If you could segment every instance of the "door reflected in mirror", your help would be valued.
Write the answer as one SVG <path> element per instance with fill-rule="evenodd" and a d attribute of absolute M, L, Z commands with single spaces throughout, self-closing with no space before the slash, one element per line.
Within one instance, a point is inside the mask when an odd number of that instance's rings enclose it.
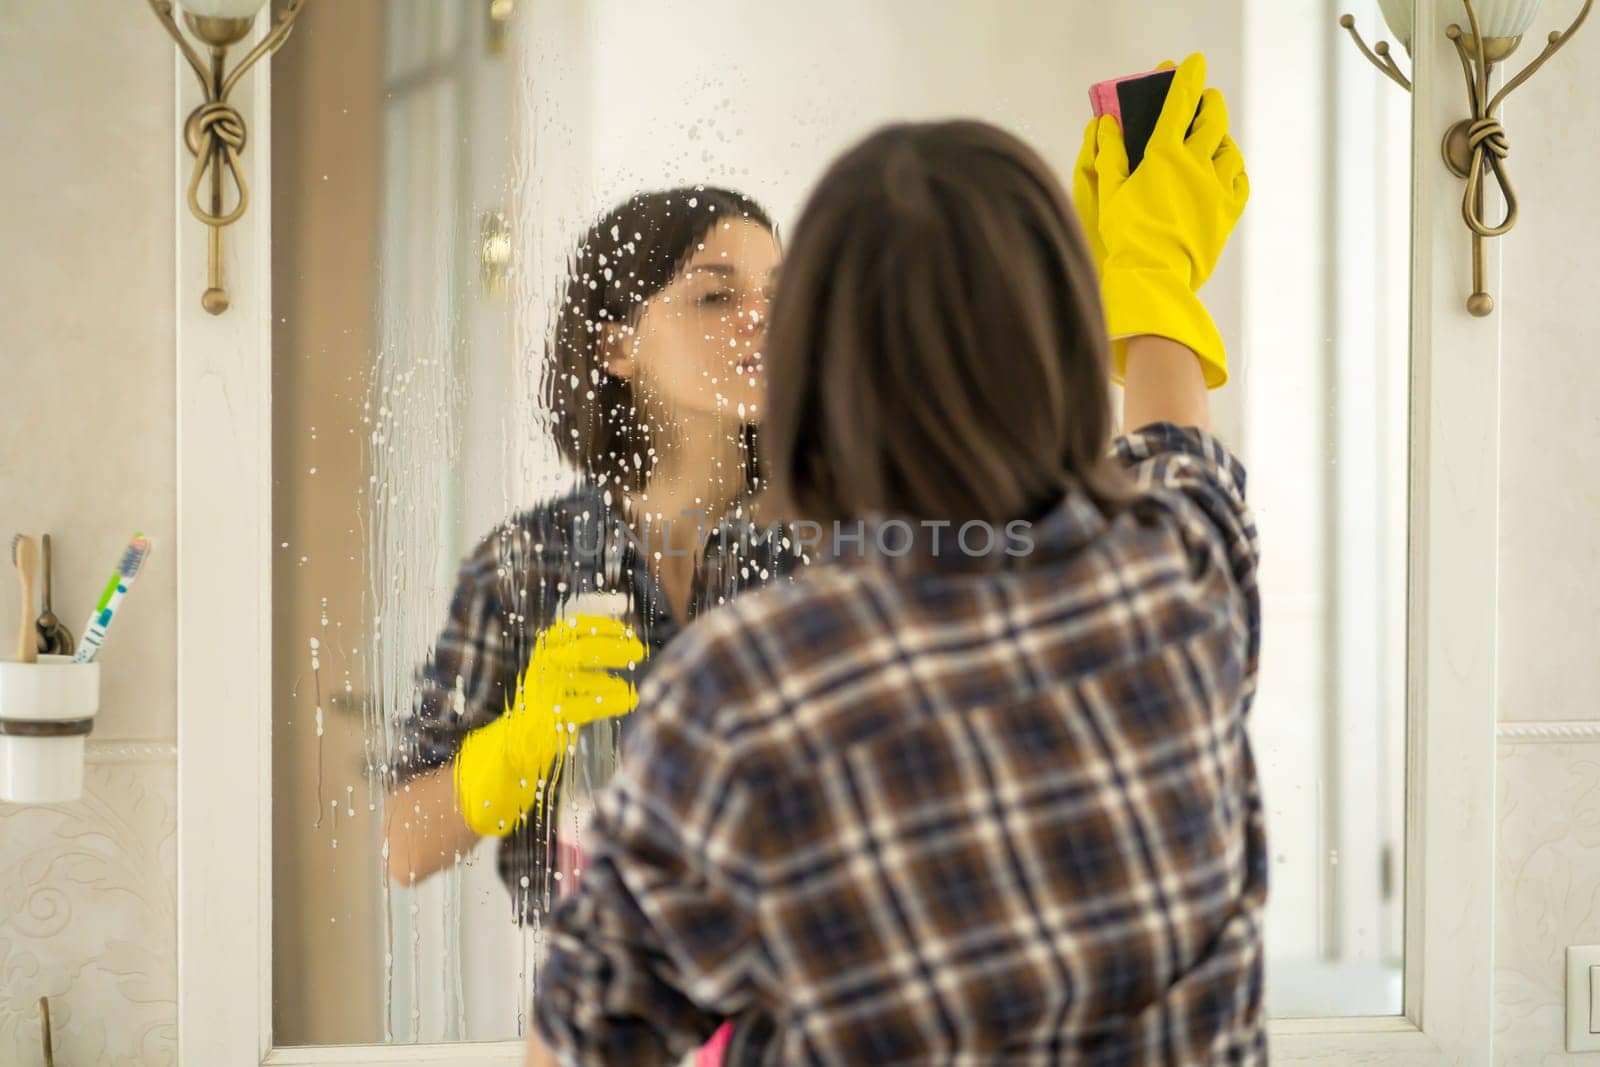
<path fill-rule="evenodd" d="M 1088 86 L 1200 50 L 1231 106 L 1254 189 L 1243 225 L 1204 295 L 1232 352 L 1233 381 L 1213 398 L 1217 432 L 1244 460 L 1262 540 L 1264 645 L 1251 734 L 1268 812 L 1272 865 L 1266 936 L 1268 1009 L 1278 1018 L 1401 1012 L 1404 874 L 1410 100 L 1363 65 L 1322 5 L 1129 0 L 1113 5 L 1065 5 L 1049 0 L 780 4 L 346 0 L 311 7 L 273 69 L 274 474 L 273 879 L 274 1043 L 284 1045 L 507 1040 L 527 1029 L 548 911 L 582 875 L 584 814 L 614 768 L 629 719 L 599 719 L 556 742 L 538 730 L 501 751 L 538 752 L 490 774 L 485 756 L 531 661 L 560 655 L 563 618 L 620 619 L 649 659 L 701 613 L 752 586 L 787 580 L 804 562 L 790 545 L 706 544 L 701 527 L 659 522 L 688 508 L 743 520 L 767 515 L 759 467 L 762 322 L 780 271 L 784 235 L 825 162 L 871 129 L 894 119 L 976 116 L 1021 134 L 1068 180 L 1089 113 Z M 1366 25 L 1380 21 L 1375 0 L 1349 5 Z M 623 636 L 607 648 L 634 662 Z"/>

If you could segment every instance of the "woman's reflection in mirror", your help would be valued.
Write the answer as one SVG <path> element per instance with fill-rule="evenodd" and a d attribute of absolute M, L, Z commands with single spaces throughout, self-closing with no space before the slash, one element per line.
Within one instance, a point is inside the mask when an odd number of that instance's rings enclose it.
<path fill-rule="evenodd" d="M 560 810 L 563 791 L 600 788 L 627 718 L 591 725 L 561 769 L 539 765 L 517 717 L 551 709 L 513 706 L 522 676 L 529 690 L 613 699 L 606 712 L 630 709 L 639 669 L 604 678 L 582 642 L 562 651 L 540 637 L 590 593 L 612 593 L 606 613 L 618 617 L 617 640 L 643 644 L 641 668 L 695 616 L 746 586 L 791 574 L 801 559 L 794 547 L 755 538 L 700 544 L 705 522 L 673 521 L 686 512 L 702 512 L 714 527 L 753 522 L 765 507 L 755 445 L 764 400 L 763 335 L 780 249 L 771 217 L 749 197 L 726 189 L 698 186 L 635 195 L 592 225 L 571 256 L 544 369 L 543 394 L 557 446 L 576 476 L 573 491 L 513 515 L 485 536 L 461 566 L 448 615 L 431 656 L 422 667 L 414 711 L 399 727 L 387 814 L 386 864 L 396 883 L 412 884 L 471 853 L 481 835 L 499 836 L 498 865 L 520 922 L 540 916 L 562 892 L 558 834 L 549 813 Z"/>

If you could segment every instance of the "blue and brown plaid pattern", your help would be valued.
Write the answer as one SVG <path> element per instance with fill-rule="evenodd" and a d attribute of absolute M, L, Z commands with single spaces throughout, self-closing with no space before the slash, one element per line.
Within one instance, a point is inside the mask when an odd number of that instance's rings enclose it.
<path fill-rule="evenodd" d="M 619 775 L 600 801 L 584 883 L 553 919 L 550 957 L 536 1009 L 542 1032 L 568 1063 L 665 1063 L 701 1043 L 724 1018 L 737 1021 L 741 1062 L 1141 1064 L 1256 1063 L 1266 1058 L 1261 999 L 1261 913 L 1267 884 L 1262 809 L 1245 729 L 1259 647 L 1256 538 L 1239 465 L 1211 435 L 1160 424 L 1118 440 L 1115 451 L 1142 493 L 1111 518 L 1074 492 L 1033 529 L 1033 554 L 984 568 L 866 557 L 810 568 L 795 582 L 746 594 L 687 630 L 654 668 Z"/>

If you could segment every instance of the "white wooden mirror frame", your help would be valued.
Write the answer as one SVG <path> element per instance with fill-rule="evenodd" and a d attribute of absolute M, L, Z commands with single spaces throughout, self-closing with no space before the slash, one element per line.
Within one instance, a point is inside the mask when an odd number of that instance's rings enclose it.
<path fill-rule="evenodd" d="M 253 134 L 245 162 L 254 204 L 229 237 L 233 309 L 215 318 L 198 306 L 206 258 L 205 235 L 182 201 L 188 154 L 176 145 L 178 377 L 179 706 L 178 715 L 179 1036 L 181 1063 L 200 1065 L 521 1063 L 519 1043 L 272 1049 L 270 720 L 271 572 L 270 66 L 263 63 L 242 88 L 237 101 Z M 1470 253 L 1459 219 L 1459 182 L 1443 170 L 1437 133 L 1459 117 L 1459 89 L 1448 44 L 1440 34 L 1415 56 L 1410 547 L 1405 1012 L 1393 1017 L 1273 1022 L 1273 1059 L 1338 1064 L 1489 1064 L 1491 1059 L 1499 410 L 1499 324 L 1469 318 L 1458 300 Z M 198 101 L 176 55 L 178 124 Z M 1418 25 L 1436 25 L 1438 0 L 1417 0 Z M 1498 259 L 1491 244 L 1490 289 L 1498 293 Z"/>

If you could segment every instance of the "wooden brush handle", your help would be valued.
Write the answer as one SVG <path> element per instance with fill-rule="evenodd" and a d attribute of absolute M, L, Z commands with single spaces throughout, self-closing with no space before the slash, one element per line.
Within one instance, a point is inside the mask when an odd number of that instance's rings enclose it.
<path fill-rule="evenodd" d="M 15 563 L 17 567 L 21 592 L 19 631 L 17 641 L 17 661 L 21 663 L 35 663 L 37 655 L 37 641 L 33 625 L 35 600 L 34 585 L 38 567 L 38 544 L 32 537 L 20 537 L 14 547 Z"/>

